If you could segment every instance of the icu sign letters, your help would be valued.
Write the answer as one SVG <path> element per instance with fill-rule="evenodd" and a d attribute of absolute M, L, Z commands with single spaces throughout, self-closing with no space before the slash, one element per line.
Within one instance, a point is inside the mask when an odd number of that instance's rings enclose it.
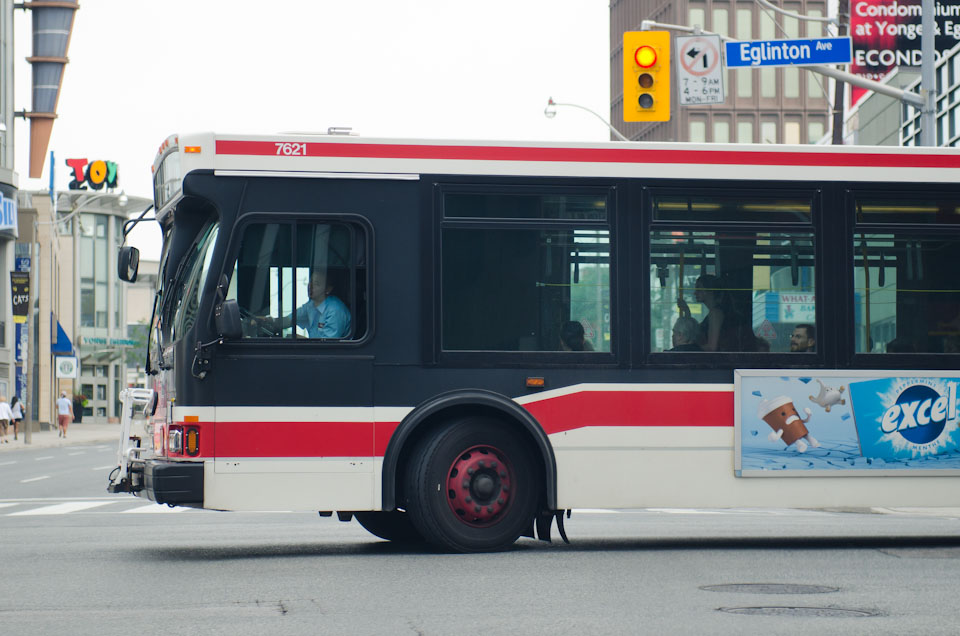
<path fill-rule="evenodd" d="M 725 43 L 726 67 L 795 66 L 849 63 L 852 58 L 851 37 L 804 39 L 794 40 L 769 40 Z"/>

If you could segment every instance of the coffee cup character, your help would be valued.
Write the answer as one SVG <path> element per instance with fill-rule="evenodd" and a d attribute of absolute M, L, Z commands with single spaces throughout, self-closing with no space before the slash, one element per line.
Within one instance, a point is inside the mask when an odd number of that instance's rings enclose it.
<path fill-rule="evenodd" d="M 772 430 L 768 437 L 771 442 L 779 439 L 784 442 L 787 447 L 796 443 L 796 450 L 802 453 L 806 451 L 809 445 L 815 448 L 820 446 L 819 442 L 810 434 L 804 423 L 810 420 L 811 412 L 809 408 L 804 409 L 807 418 L 802 419 L 791 398 L 787 396 L 780 396 L 762 402 L 758 408 L 758 417 L 767 423 Z"/>

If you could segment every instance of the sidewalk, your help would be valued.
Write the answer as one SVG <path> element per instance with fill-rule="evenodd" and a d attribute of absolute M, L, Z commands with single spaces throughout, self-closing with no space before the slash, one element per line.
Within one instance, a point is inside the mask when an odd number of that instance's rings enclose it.
<path fill-rule="evenodd" d="M 67 438 L 59 438 L 56 430 L 36 431 L 32 432 L 31 444 L 25 444 L 25 436 L 23 430 L 19 432 L 17 441 L 13 440 L 13 428 L 9 428 L 6 438 L 9 443 L 0 444 L 0 454 L 26 449 L 33 449 L 59 447 L 97 443 L 109 443 L 118 444 L 120 429 L 120 423 L 87 423 L 71 423 L 68 428 Z"/>

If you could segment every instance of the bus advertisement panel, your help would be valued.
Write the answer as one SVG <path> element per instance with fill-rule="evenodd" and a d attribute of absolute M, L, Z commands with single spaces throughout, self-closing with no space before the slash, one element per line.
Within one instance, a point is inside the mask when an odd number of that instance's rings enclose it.
<path fill-rule="evenodd" d="M 741 476 L 800 474 L 875 474 L 879 471 L 901 474 L 960 474 L 960 428 L 957 399 L 960 374 L 945 372 L 880 372 L 860 371 L 853 373 L 826 370 L 806 371 L 738 370 L 735 377 L 736 409 L 737 472 Z"/>

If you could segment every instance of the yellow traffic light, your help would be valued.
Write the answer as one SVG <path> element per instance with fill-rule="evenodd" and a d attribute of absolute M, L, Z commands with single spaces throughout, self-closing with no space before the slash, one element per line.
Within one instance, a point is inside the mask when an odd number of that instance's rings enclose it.
<path fill-rule="evenodd" d="M 671 86 L 670 81 L 670 34 L 666 31 L 640 31 L 638 32 L 625 32 L 623 40 L 623 60 L 624 64 L 623 87 L 624 98 L 623 109 L 624 122 L 668 121 L 670 117 Z"/>

